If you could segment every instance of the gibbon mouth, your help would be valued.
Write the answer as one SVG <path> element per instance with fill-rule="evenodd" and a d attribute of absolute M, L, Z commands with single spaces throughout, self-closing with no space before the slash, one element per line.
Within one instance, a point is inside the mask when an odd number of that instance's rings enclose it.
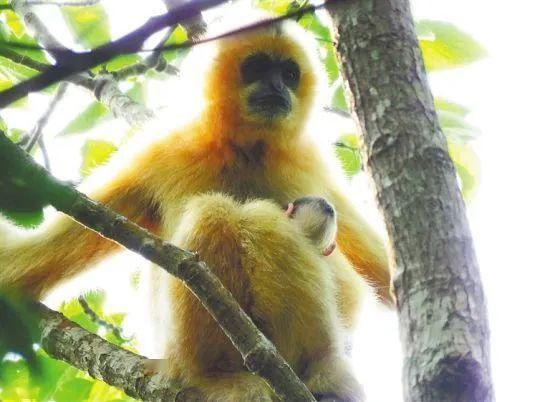
<path fill-rule="evenodd" d="M 248 105 L 252 113 L 267 117 L 286 116 L 291 110 L 291 103 L 289 98 L 283 94 L 274 92 L 267 94 L 252 94 L 249 98 Z"/>

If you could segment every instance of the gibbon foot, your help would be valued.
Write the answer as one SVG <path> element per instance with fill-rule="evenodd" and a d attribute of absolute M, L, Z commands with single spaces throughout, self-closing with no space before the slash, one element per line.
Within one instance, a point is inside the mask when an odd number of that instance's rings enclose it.
<path fill-rule="evenodd" d="M 205 396 L 202 402 L 279 402 L 279 400 L 275 395 L 269 386 L 262 378 L 246 371 L 241 373 L 236 373 L 222 377 L 210 377 L 200 379 L 193 387 L 198 389 Z"/>
<path fill-rule="evenodd" d="M 332 356 L 313 363 L 306 378 L 305 384 L 311 390 L 317 401 L 324 402 L 363 402 L 365 398 L 362 387 L 352 374 L 351 370 L 346 362 L 343 358 Z"/>

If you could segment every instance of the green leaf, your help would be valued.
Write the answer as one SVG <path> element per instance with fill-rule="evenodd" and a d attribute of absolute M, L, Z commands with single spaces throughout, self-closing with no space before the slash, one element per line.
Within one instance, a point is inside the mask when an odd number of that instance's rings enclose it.
<path fill-rule="evenodd" d="M 311 32 L 314 37 L 318 40 L 327 42 L 331 42 L 331 36 L 329 27 L 328 27 L 322 23 L 318 16 L 312 13 L 309 13 L 302 16 L 301 17 L 298 22 L 302 27 Z"/>
<path fill-rule="evenodd" d="M 463 66 L 476 61 L 486 56 L 486 52 L 481 45 L 474 40 L 471 36 L 463 32 L 450 23 L 426 20 L 417 21 L 416 28 L 427 71 L 430 72 L 443 70 Z"/>
<path fill-rule="evenodd" d="M 101 102 L 94 101 L 81 113 L 64 128 L 58 135 L 63 136 L 76 134 L 88 131 L 95 126 L 106 117 L 108 113 L 108 109 Z"/>
<path fill-rule="evenodd" d="M 82 149 L 83 161 L 80 169 L 83 176 L 87 176 L 94 168 L 105 163 L 117 148 L 115 145 L 108 141 L 96 140 L 87 140 Z"/>
<path fill-rule="evenodd" d="M 33 381 L 30 387 L 31 389 L 36 388 L 36 392 L 37 394 L 35 398 L 41 401 L 54 401 L 53 395 L 57 392 L 56 391 L 63 388 L 65 383 L 70 381 L 81 373 L 78 370 L 64 362 L 50 358 L 41 348 L 37 354 L 42 375 L 38 381 Z"/>
<path fill-rule="evenodd" d="M 38 367 L 35 353 L 33 349 L 33 344 L 39 342 L 38 318 L 33 311 L 30 303 L 26 300 L 14 294 L 9 294 L 5 293 L 0 293 L 0 321 L 2 324 L 0 327 L 0 361 L 4 358 L 7 353 L 14 353 L 19 355 L 24 358 L 29 365 L 30 369 L 37 373 Z M 4 372 L 0 371 L 0 377 L 5 380 Z"/>
<path fill-rule="evenodd" d="M 22 38 L 26 32 L 25 27 L 23 23 L 15 12 L 9 10 L 4 13 L 6 17 L 6 24 L 17 38 Z"/>
<path fill-rule="evenodd" d="M 278 14 L 282 14 L 286 13 L 295 1 L 289 0 L 256 0 L 255 5 L 262 9 Z"/>
<path fill-rule="evenodd" d="M 179 24 L 174 30 L 168 39 L 163 45 L 177 45 L 185 43 L 189 39 L 186 30 Z M 174 50 L 164 51 L 162 55 L 168 63 L 172 62 L 178 55 L 183 55 L 188 53 L 188 49 L 176 49 Z"/>
<path fill-rule="evenodd" d="M 24 65 L 16 63 L 7 58 L 0 56 L 0 90 L 7 89 L 22 81 L 24 81 L 38 74 L 36 70 L 30 68 Z M 10 104 L 10 107 L 21 107 L 27 105 L 27 96 Z M 47 91 L 51 88 L 57 86 L 55 84 L 44 90 Z"/>
<path fill-rule="evenodd" d="M 10 47 L 15 51 L 20 54 L 31 58 L 40 62 L 50 64 L 46 56 L 44 51 L 41 50 L 39 45 L 32 35 L 30 35 L 25 26 L 18 15 L 11 10 L 0 11 L 0 22 L 3 18 L 6 22 L 6 24 L 0 23 L 0 41 L 3 42 L 1 45 Z"/>
<path fill-rule="evenodd" d="M 350 177 L 358 173 L 361 169 L 362 165 L 361 156 L 358 147 L 358 137 L 354 134 L 346 134 L 341 136 L 339 140 L 336 142 L 335 147 L 336 154 L 340 161 L 344 172 Z"/>
<path fill-rule="evenodd" d="M 0 400 L 8 402 L 9 401 L 19 401 L 36 400 L 36 389 L 31 389 L 30 385 L 31 381 L 29 371 L 29 367 L 26 361 L 22 359 L 7 359 L 0 362 Z"/>
<path fill-rule="evenodd" d="M 316 14 L 306 14 L 299 19 L 299 24 L 307 30 L 311 32 L 318 44 L 321 54 L 321 59 L 324 65 L 330 83 L 334 82 L 340 75 L 340 72 L 335 50 L 333 45 L 329 27 L 323 24 Z"/>
<path fill-rule="evenodd" d="M 130 97 L 133 100 L 138 103 L 144 104 L 145 102 L 145 88 L 142 82 L 139 82 L 135 84 L 126 92 L 126 95 Z"/>
<path fill-rule="evenodd" d="M 71 320 L 75 322 L 87 330 L 93 333 L 97 333 L 99 328 L 99 324 L 93 321 L 89 315 L 85 313 L 79 302 L 77 298 L 75 298 L 63 303 L 60 309 L 61 313 Z M 98 310 L 97 313 L 101 313 L 101 310 Z"/>
<path fill-rule="evenodd" d="M 435 102 L 436 110 L 441 128 L 448 139 L 457 142 L 468 142 L 479 135 L 479 130 L 465 121 L 465 118 L 469 111 L 464 107 L 455 103 L 440 98 L 436 98 Z"/>
<path fill-rule="evenodd" d="M 30 213 L 40 209 L 47 204 L 45 200 L 47 189 L 42 183 L 31 180 L 30 181 L 26 178 L 6 168 L 5 172 L 0 172 L 0 194 L 2 194 L 2 198 L 0 198 L 0 212 L 4 214 L 17 213 Z M 0 162 L 0 169 L 6 165 Z"/>
<path fill-rule="evenodd" d="M 449 153 L 454 164 L 460 181 L 460 185 L 463 196 L 466 201 L 471 199 L 478 185 L 478 180 L 480 172 L 480 161 L 470 145 L 462 143 L 458 143 L 451 140 L 448 140 Z"/>
<path fill-rule="evenodd" d="M 73 376 L 68 378 L 67 381 L 63 381 L 53 394 L 51 398 L 57 402 L 65 402 L 86 401 L 88 398 L 92 390 L 94 384 L 93 380 L 81 378 L 77 378 Z"/>
<path fill-rule="evenodd" d="M 454 102 L 445 99 L 440 97 L 436 97 L 434 102 L 436 109 L 444 111 L 452 112 L 464 117 L 469 113 L 469 110 L 465 107 Z"/>
<path fill-rule="evenodd" d="M 70 30 L 73 34 L 77 41 L 88 48 L 93 49 L 110 41 L 110 32 L 108 15 L 102 5 L 98 4 L 97 5 L 72 7 L 69 6 L 61 8 L 62 14 Z"/>
<path fill-rule="evenodd" d="M 333 95 L 332 100 L 332 107 L 339 110 L 345 111 L 349 111 L 345 95 L 344 87 L 341 84 L 336 90 Z"/>
<path fill-rule="evenodd" d="M 36 210 L 25 212 L 18 212 L 14 211 L 0 210 L 0 215 L 1 215 L 17 226 L 27 229 L 35 228 L 39 226 L 44 220 L 44 213 L 42 209 L 36 209 Z"/>
<path fill-rule="evenodd" d="M 4 134 L 0 132 L 0 195 L 0 213 L 5 216 L 14 220 L 14 223 L 26 226 L 37 224 L 41 220 L 42 208 L 48 204 L 48 200 L 52 190 L 48 185 L 44 183 L 41 176 L 32 173 L 25 169 L 26 157 L 23 152 L 13 152 L 18 148 Z"/>
<path fill-rule="evenodd" d="M 125 55 L 121 55 L 114 58 L 105 64 L 105 69 L 109 72 L 115 72 L 122 69 L 138 63 L 141 61 L 141 57 L 136 54 L 127 54 Z"/>
<path fill-rule="evenodd" d="M 17 83 L 28 79 L 36 75 L 37 75 L 37 71 L 21 64 L 16 63 L 9 59 L 4 57 L 0 56 L 0 78 L 7 80 L 13 83 Z"/>

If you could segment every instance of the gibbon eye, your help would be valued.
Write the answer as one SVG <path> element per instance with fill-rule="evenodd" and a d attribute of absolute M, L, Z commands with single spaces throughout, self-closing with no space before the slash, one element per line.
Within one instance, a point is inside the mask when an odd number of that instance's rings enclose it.
<path fill-rule="evenodd" d="M 300 69 L 297 63 L 293 61 L 289 60 L 289 61 L 284 62 L 282 69 L 282 77 L 284 82 L 286 86 L 292 89 L 296 89 L 298 85 L 300 77 Z"/>
<path fill-rule="evenodd" d="M 250 56 L 245 59 L 241 66 L 241 73 L 242 79 L 245 84 L 249 84 L 259 80 L 264 76 L 267 71 L 271 68 L 273 63 L 270 57 L 265 53 L 256 53 Z"/>

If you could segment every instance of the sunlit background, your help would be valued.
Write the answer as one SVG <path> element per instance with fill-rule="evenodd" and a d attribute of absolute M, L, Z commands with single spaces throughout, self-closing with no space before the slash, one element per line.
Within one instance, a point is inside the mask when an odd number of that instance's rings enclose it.
<path fill-rule="evenodd" d="M 413 13 L 416 19 L 429 19 L 453 23 L 481 43 L 488 53 L 486 58 L 469 66 L 429 75 L 433 94 L 458 102 L 469 109 L 468 122 L 479 129 L 479 135 L 472 143 L 479 159 L 478 185 L 467 205 L 488 301 L 492 348 L 492 369 L 498 401 L 549 401 L 546 380 L 550 358 L 549 302 L 546 297 L 550 283 L 550 266 L 548 254 L 550 223 L 548 185 L 550 132 L 548 121 L 550 71 L 548 18 L 550 7 L 544 1 L 528 0 L 520 2 L 462 0 L 412 0 Z M 401 401 L 401 353 L 396 319 L 393 315 L 369 303 L 357 336 L 354 364 L 358 375 L 365 384 L 370 401 Z M 95 272 L 86 275 L 86 286 L 106 287 L 110 295 L 106 309 L 125 312 L 137 299 L 131 287 L 121 290 L 129 272 L 147 264 L 128 255 L 110 261 L 109 280 Z M 107 1 L 112 35 L 116 37 L 140 25 L 152 14 L 164 11 L 159 2 L 118 1 Z M 60 178 L 77 180 L 81 161 L 80 148 L 82 141 L 80 137 L 67 137 L 62 142 L 48 141 L 53 171 Z M 75 114 L 90 100 L 83 90 L 70 88 L 67 96 L 47 127 L 46 136 L 59 132 L 66 124 L 66 116 Z M 95 139 L 118 138 L 126 134 L 128 127 L 119 118 L 93 130 L 88 136 Z M 71 38 L 58 14 L 44 10 L 50 23 L 60 38 Z M 28 119 L 28 111 L 10 111 L 6 118 L 20 122 L 21 128 L 31 129 L 37 118 Z M 48 97 L 30 96 L 29 105 L 38 117 L 48 104 Z M 79 292 L 72 284 L 57 293 L 48 301 L 53 305 L 62 299 Z M 129 333 L 138 332 L 143 322 L 132 315 L 123 328 Z M 372 202 L 365 190 L 365 177 L 357 177 L 353 183 L 363 198 Z M 333 116 L 334 126 L 352 125 Z M 176 101 L 185 104 L 186 99 L 180 98 Z M 156 100 L 149 94 L 152 104 Z"/>

